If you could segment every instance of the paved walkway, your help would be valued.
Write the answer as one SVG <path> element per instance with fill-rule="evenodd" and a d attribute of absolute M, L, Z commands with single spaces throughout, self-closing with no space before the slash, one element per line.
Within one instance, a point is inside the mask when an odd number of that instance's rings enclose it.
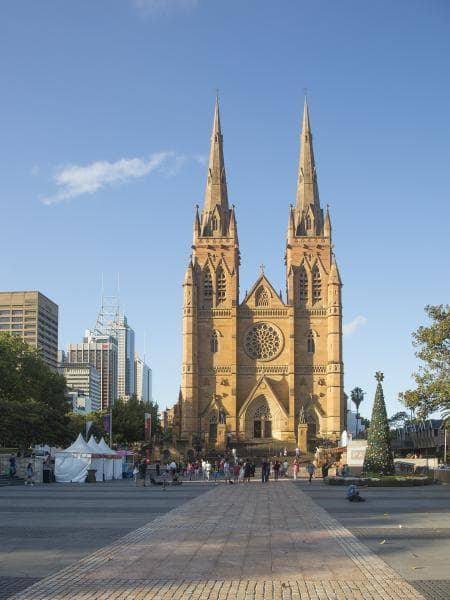
<path fill-rule="evenodd" d="M 14 596 L 15 600 L 116 600 L 121 599 L 262 600 L 307 600 L 355 599 L 364 600 L 418 600 L 424 598 L 394 571 L 295 485 L 288 481 L 264 485 L 256 483 L 237 486 L 218 485 L 206 493 L 159 518 Z"/>

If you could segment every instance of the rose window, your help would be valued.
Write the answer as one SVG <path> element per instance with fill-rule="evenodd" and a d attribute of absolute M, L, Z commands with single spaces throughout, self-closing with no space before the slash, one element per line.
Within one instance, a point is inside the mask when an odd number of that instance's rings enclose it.
<path fill-rule="evenodd" d="M 245 337 L 244 345 L 246 353 L 253 359 L 263 360 L 270 360 L 276 357 L 281 352 L 282 346 L 282 335 L 279 329 L 275 326 L 269 323 L 257 323 L 248 330 Z"/>

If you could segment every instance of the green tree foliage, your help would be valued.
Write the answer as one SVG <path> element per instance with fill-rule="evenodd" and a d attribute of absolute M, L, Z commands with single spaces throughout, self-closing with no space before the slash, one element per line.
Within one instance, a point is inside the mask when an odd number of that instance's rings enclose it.
<path fill-rule="evenodd" d="M 430 414 L 437 411 L 442 411 L 448 415 L 450 408 L 450 305 L 440 305 L 434 306 L 429 305 L 424 308 L 432 322 L 428 327 L 424 326 L 419 327 L 413 334 L 413 345 L 418 348 L 416 355 L 424 363 L 413 376 L 416 383 L 416 389 L 408 390 L 400 394 L 400 400 L 408 407 L 416 410 L 419 419 L 425 419 Z"/>
<path fill-rule="evenodd" d="M 402 411 L 396 412 L 393 416 L 388 419 L 389 426 L 394 429 L 401 427 L 410 422 L 410 417 L 407 412 Z"/>
<path fill-rule="evenodd" d="M 364 471 L 388 475 L 394 473 L 394 469 L 393 456 L 390 441 L 390 431 L 387 416 L 382 385 L 381 382 L 382 378 L 382 374 L 377 374 L 378 381 L 367 440 L 367 447 L 364 465 Z"/>
<path fill-rule="evenodd" d="M 112 413 L 113 442 L 119 444 L 130 444 L 144 441 L 144 414 L 149 412 L 152 416 L 152 436 L 159 433 L 160 427 L 158 419 L 158 406 L 152 402 L 147 403 L 141 402 L 137 399 L 136 395 L 132 395 L 126 403 L 121 399 L 115 402 Z"/>
<path fill-rule="evenodd" d="M 38 351 L 22 341 L 19 337 L 0 333 L 0 444 L 26 448 L 35 443 L 64 444 L 70 439 L 69 419 L 66 415 L 69 405 L 65 395 L 65 379 L 48 368 L 39 356 Z"/>
<path fill-rule="evenodd" d="M 87 436 L 93 435 L 96 439 L 100 439 L 105 433 L 103 425 L 103 417 L 101 412 L 94 412 L 84 415 L 76 413 L 71 413 L 68 415 L 69 419 L 69 426 L 71 434 L 71 440 L 74 441 L 80 432 L 85 438 L 86 430 L 86 422 L 90 421 L 92 423 Z"/>

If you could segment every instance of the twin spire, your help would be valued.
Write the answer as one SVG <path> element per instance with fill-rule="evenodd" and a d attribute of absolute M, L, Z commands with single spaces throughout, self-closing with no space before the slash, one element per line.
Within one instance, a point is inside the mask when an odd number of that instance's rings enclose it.
<path fill-rule="evenodd" d="M 322 235 L 331 234 L 328 211 L 324 219 L 320 203 L 307 98 L 305 96 L 300 148 L 300 155 L 296 199 L 296 205 L 291 214 L 295 236 Z M 198 227 L 200 235 L 206 237 L 218 237 L 227 236 L 230 224 L 234 219 L 233 211 L 229 210 L 226 179 L 218 97 L 216 97 L 207 176 L 204 204 L 201 216 L 198 220 Z"/>
<path fill-rule="evenodd" d="M 216 97 L 208 168 L 204 204 L 201 221 L 201 230 L 203 236 L 226 235 L 229 219 L 229 211 L 225 167 L 223 149 L 223 138 L 221 130 L 219 104 L 217 95 Z"/>

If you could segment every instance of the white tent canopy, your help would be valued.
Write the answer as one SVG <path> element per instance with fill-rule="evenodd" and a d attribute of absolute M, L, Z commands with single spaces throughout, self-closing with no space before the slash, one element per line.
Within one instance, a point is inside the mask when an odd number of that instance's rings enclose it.
<path fill-rule="evenodd" d="M 122 461 L 123 463 L 122 457 L 109 447 L 105 441 L 103 436 L 98 444 L 98 447 L 104 455 L 110 456 L 109 457 L 114 460 L 110 461 L 113 467 L 113 474 L 112 479 L 122 479 Z"/>
<path fill-rule="evenodd" d="M 110 479 L 105 475 L 109 474 L 110 469 L 106 468 L 107 474 L 105 471 L 105 462 L 103 458 L 103 452 L 99 447 L 92 434 L 90 438 L 87 443 L 87 444 L 91 450 L 96 456 L 92 458 L 92 464 L 91 468 L 95 469 L 96 471 L 95 477 L 97 482 L 103 481 L 105 479 Z"/>
<path fill-rule="evenodd" d="M 94 455 L 95 454 L 89 445 L 85 441 L 80 432 L 74 443 L 64 450 L 56 452 L 55 457 L 55 477 L 57 482 L 85 482 L 88 469 L 93 468 L 92 464 Z"/>

